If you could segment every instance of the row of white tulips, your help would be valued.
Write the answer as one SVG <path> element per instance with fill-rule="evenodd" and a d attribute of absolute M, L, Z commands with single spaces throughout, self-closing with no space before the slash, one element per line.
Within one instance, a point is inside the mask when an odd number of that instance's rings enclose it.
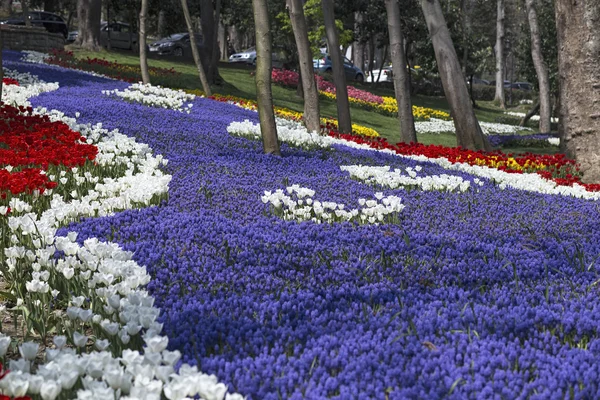
<path fill-rule="evenodd" d="M 446 158 L 431 158 L 421 155 L 400 155 L 391 150 L 386 149 L 380 150 L 374 149 L 367 145 L 347 141 L 340 139 L 310 133 L 298 123 L 292 124 L 288 121 L 277 119 L 278 139 L 295 146 L 306 147 L 319 147 L 326 148 L 336 144 L 373 151 L 381 151 L 401 157 L 411 158 L 418 161 L 435 163 L 448 170 L 465 172 L 481 178 L 489 179 L 496 183 L 500 189 L 512 188 L 522 190 L 547 194 L 561 195 L 594 200 L 600 199 L 600 192 L 589 192 L 582 185 L 565 186 L 559 185 L 536 174 L 520 174 L 508 173 L 491 167 L 472 165 L 465 163 L 453 163 Z M 242 122 L 232 122 L 227 129 L 230 134 L 259 140 L 261 136 L 260 125 L 247 120 Z"/>

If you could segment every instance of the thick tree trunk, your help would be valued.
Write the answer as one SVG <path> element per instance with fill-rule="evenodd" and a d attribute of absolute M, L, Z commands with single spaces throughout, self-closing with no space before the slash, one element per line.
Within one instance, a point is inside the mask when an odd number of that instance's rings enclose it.
<path fill-rule="evenodd" d="M 216 41 L 215 34 L 215 26 L 219 26 L 215 22 L 215 12 L 212 0 L 200 0 L 200 9 L 201 15 L 200 19 L 204 44 L 202 58 L 205 62 L 207 77 L 209 83 L 214 84 L 217 78 L 218 74 L 217 66 L 212 64 L 213 54 L 215 50 Z"/>
<path fill-rule="evenodd" d="M 272 52 L 271 37 L 267 0 L 252 0 L 255 26 L 257 60 L 255 79 L 256 83 L 258 108 L 263 144 L 263 149 L 265 154 L 271 154 L 280 155 L 280 149 L 277 134 L 277 130 L 273 108 L 271 81 L 271 77 L 272 61 L 271 56 Z"/>
<path fill-rule="evenodd" d="M 584 182 L 600 183 L 600 17 L 600 0 L 584 0 L 575 2 L 571 0 L 557 0 L 554 5 L 557 24 L 560 97 L 561 149 L 580 164 Z"/>
<path fill-rule="evenodd" d="M 304 122 L 309 132 L 320 132 L 320 110 L 318 94 L 318 90 L 314 75 L 314 69 L 312 59 L 312 53 L 308 36 L 308 29 L 304 14 L 302 0 L 287 0 L 290 17 L 298 52 L 300 72 L 300 78 L 299 85 L 302 87 L 304 100 Z"/>
<path fill-rule="evenodd" d="M 504 47 L 505 31 L 504 27 L 505 15 L 505 11 L 504 0 L 497 0 L 496 39 L 495 52 L 496 60 L 496 85 L 495 98 L 494 100 L 500 107 L 505 108 L 504 77 L 505 73 L 504 58 Z"/>
<path fill-rule="evenodd" d="M 336 98 L 338 122 L 338 130 L 342 133 L 351 133 L 352 129 L 349 104 L 344 64 L 339 42 L 339 34 L 335 24 L 334 7 L 333 0 L 322 0 L 321 3 L 323 11 L 325 26 L 329 52 L 332 62 L 332 69 L 334 81 L 336 88 Z"/>
<path fill-rule="evenodd" d="M 55 12 L 56 10 L 56 0 L 44 0 L 44 11 L 51 12 Z"/>
<path fill-rule="evenodd" d="M 365 47 L 364 43 L 359 40 L 353 43 L 353 59 L 354 65 L 362 70 L 365 68 L 364 53 Z M 363 19 L 362 13 L 358 12 L 355 12 L 355 22 L 354 27 L 355 33 L 358 32 L 361 23 Z"/>
<path fill-rule="evenodd" d="M 420 0 L 421 5 L 432 41 L 437 63 L 445 94 L 449 103 L 454 122 L 458 145 L 465 148 L 476 150 L 491 150 L 488 140 L 484 136 L 473 109 L 465 81 L 462 77 L 461 67 L 455 50 L 438 0 Z"/>
<path fill-rule="evenodd" d="M 222 21 L 219 25 L 219 36 L 218 34 L 219 40 L 218 38 L 220 45 L 220 60 L 223 61 L 227 61 L 230 54 L 228 52 L 227 31 L 227 27 L 223 25 Z"/>
<path fill-rule="evenodd" d="M 209 70 L 212 75 L 212 83 L 215 83 L 220 80 L 218 70 L 219 52 L 220 54 L 219 44 L 218 39 L 219 41 L 220 14 L 221 16 L 221 0 L 216 0 L 214 23 L 213 42 Z"/>
<path fill-rule="evenodd" d="M 139 18 L 139 55 L 142 81 L 145 85 L 150 83 L 150 78 L 148 68 L 147 54 L 146 47 L 146 20 L 148 9 L 148 0 L 141 0 L 141 8 Z"/>
<path fill-rule="evenodd" d="M 187 4 L 187 0 L 181 0 L 182 8 L 188 31 L 190 38 L 190 44 L 193 57 L 195 64 L 196 64 L 203 90 L 207 96 L 211 96 L 212 93 L 209 82 L 208 82 L 204 68 L 201 61 L 197 45 L 196 44 L 195 33 Z"/>
<path fill-rule="evenodd" d="M 386 7 L 391 56 L 395 94 L 398 107 L 398 116 L 400 123 L 402 141 L 408 143 L 413 142 L 417 142 L 417 139 L 410 95 L 410 84 L 407 69 L 407 63 L 404 46 L 404 36 L 402 32 L 400 21 L 400 12 L 397 0 L 385 0 Z"/>
<path fill-rule="evenodd" d="M 531 47 L 532 57 L 538 80 L 539 92 L 540 114 L 539 128 L 540 132 L 547 133 L 551 131 L 551 108 L 550 85 L 548 73 L 548 68 L 545 62 L 542 52 L 540 35 L 535 4 L 535 0 L 526 0 L 526 5 L 530 30 L 531 36 Z"/>
<path fill-rule="evenodd" d="M 88 50 L 97 51 L 100 49 L 100 44 L 99 40 L 100 36 L 100 24 L 102 1 L 100 0 L 77 0 L 77 16 L 79 27 L 77 45 Z"/>
<path fill-rule="evenodd" d="M 161 9 L 158 14 L 157 31 L 159 38 L 163 38 L 165 35 L 165 29 L 166 25 L 165 16 L 165 11 Z"/>
<path fill-rule="evenodd" d="M 463 30 L 462 40 L 463 44 L 463 55 L 462 66 L 463 76 L 467 77 L 468 56 L 470 48 L 469 44 L 469 40 L 471 31 L 471 0 L 461 0 L 461 7 Z"/>
<path fill-rule="evenodd" d="M 8 16 L 13 13 L 12 12 L 12 6 L 13 0 L 0 0 L 0 16 Z"/>
<path fill-rule="evenodd" d="M 21 3 L 22 11 L 25 23 L 25 26 L 29 27 L 31 26 L 31 22 L 29 18 L 29 6 L 28 1 L 30 0 L 21 0 Z"/>

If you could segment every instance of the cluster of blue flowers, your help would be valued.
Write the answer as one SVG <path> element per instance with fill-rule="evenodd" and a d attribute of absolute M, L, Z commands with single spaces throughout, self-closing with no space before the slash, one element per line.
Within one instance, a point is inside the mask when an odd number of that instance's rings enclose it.
<path fill-rule="evenodd" d="M 557 136 L 552 134 L 544 133 L 537 133 L 539 134 L 517 135 L 489 135 L 488 139 L 493 147 L 497 147 L 511 145 L 513 146 L 518 145 L 525 146 L 530 145 L 539 146 L 544 144 L 544 143 L 550 146 L 548 139 L 557 138 Z"/>
<path fill-rule="evenodd" d="M 138 105 L 101 95 L 101 91 L 126 87 L 121 83 L 50 67 L 18 63 L 18 54 L 9 54 L 7 65 L 60 83 L 61 89 L 32 99 L 33 105 L 61 110 L 83 122 L 100 123 L 107 129 L 115 128 L 146 143 L 170 161 L 165 171 L 173 175 L 168 200 L 158 207 L 127 211 L 111 217 L 84 220 L 61 231 L 77 230 L 80 242 L 91 236 L 121 244 L 140 265 L 146 265 L 153 278 L 148 287 L 161 310 L 170 349 L 182 351 L 184 362 L 198 365 L 204 372 L 216 374 L 230 389 L 254 399 L 309 398 L 367 399 L 444 398 L 600 398 L 600 206 L 592 201 L 499 188 L 488 180 L 481 186 L 474 184 L 464 193 L 430 192 L 372 187 L 351 179 L 339 165 L 389 165 L 396 168 L 423 166 L 422 175 L 454 174 L 472 182 L 475 177 L 392 155 L 340 146 L 329 150 L 305 150 L 283 146 L 281 158 L 262 154 L 261 143 L 227 135 L 226 126 L 233 121 L 257 120 L 256 113 L 206 99 L 196 99 L 190 114 Z M 358 198 L 372 198 L 375 192 L 399 196 L 405 206 L 398 224 L 369 225 L 301 223 L 279 220 L 260 199 L 265 190 L 284 189 L 293 183 L 316 191 L 315 199 L 358 207 Z"/>

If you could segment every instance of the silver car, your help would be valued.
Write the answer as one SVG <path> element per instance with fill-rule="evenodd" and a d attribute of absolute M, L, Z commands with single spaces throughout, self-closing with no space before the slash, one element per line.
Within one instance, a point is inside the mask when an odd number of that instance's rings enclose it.
<path fill-rule="evenodd" d="M 241 52 L 233 54 L 229 57 L 229 62 L 232 63 L 241 63 L 254 64 L 256 59 L 256 52 L 255 47 L 251 47 Z"/>

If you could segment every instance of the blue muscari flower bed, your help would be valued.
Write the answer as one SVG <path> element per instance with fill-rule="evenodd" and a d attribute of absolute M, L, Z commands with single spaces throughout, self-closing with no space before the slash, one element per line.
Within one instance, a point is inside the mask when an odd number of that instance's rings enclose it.
<path fill-rule="evenodd" d="M 33 105 L 58 109 L 72 116 L 81 112 L 80 120 L 114 128 L 137 138 L 170 160 L 166 171 L 173 175 L 168 201 L 158 207 L 123 212 L 111 217 L 87 219 L 60 231 L 77 230 L 79 242 L 91 237 L 118 242 L 153 274 L 149 289 L 161 310 L 170 349 L 183 352 L 183 360 L 219 377 L 229 388 L 253 399 L 308 398 L 366 399 L 505 398 L 600 398 L 600 295 L 599 290 L 600 216 L 597 202 L 499 188 L 488 181 L 476 192 L 452 193 L 394 190 L 370 187 L 351 179 L 338 166 L 351 164 L 390 165 L 395 168 L 423 165 L 423 174 L 451 173 L 472 181 L 474 177 L 394 156 L 342 147 L 331 150 L 307 151 L 283 145 L 283 158 L 262 155 L 260 143 L 227 135 L 226 126 L 234 120 L 257 120 L 256 113 L 204 99 L 195 99 L 191 115 L 142 106 L 101 95 L 102 90 L 124 88 L 126 84 L 51 67 L 21 64 L 16 53 L 9 53 L 5 66 L 37 74 L 46 81 L 59 81 L 61 89 L 32 99 Z M 356 208 L 358 197 L 372 198 L 375 191 L 401 196 L 406 206 L 397 225 L 322 225 L 279 220 L 259 199 L 265 190 L 283 189 L 293 183 L 316 190 L 315 199 L 334 201 Z"/>
<path fill-rule="evenodd" d="M 559 137 L 556 135 L 545 133 L 536 133 L 538 134 L 518 135 L 489 135 L 488 139 L 493 147 L 510 146 L 529 146 L 527 145 L 541 146 L 545 145 L 548 147 L 552 146 L 547 140 L 551 138 L 555 138 Z"/>

